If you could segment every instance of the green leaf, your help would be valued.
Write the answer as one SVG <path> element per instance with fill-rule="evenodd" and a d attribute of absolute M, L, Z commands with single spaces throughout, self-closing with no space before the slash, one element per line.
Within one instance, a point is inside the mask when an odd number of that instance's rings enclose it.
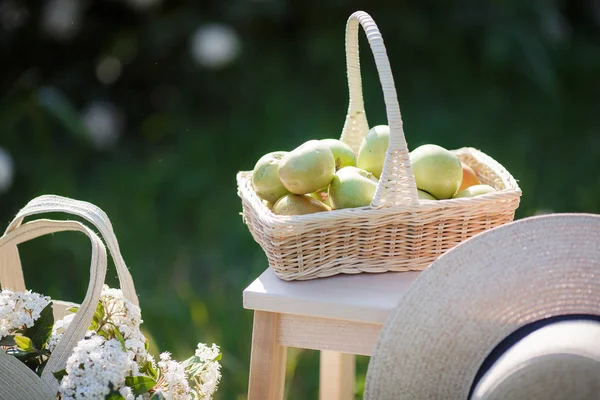
<path fill-rule="evenodd" d="M 35 348 L 32 341 L 29 337 L 23 336 L 15 336 L 14 340 L 19 349 L 25 352 L 30 352 L 35 350 Z"/>
<path fill-rule="evenodd" d="M 66 369 L 62 369 L 62 370 L 54 372 L 53 374 L 58 381 L 60 382 L 61 381 L 63 377 L 67 375 Z"/>
<path fill-rule="evenodd" d="M 66 310 L 72 313 L 76 313 L 78 311 L 79 307 L 70 307 Z"/>
<path fill-rule="evenodd" d="M 97 330 L 100 326 L 100 325 L 103 321 L 105 316 L 105 309 L 102 303 L 100 302 L 99 302 L 95 311 L 92 322 L 91 326 L 93 330 Z"/>
<path fill-rule="evenodd" d="M 117 340 L 121 343 L 122 347 L 122 349 L 126 352 L 127 348 L 126 350 L 125 340 L 120 331 L 115 327 L 114 326 L 113 331 L 114 335 Z"/>
<path fill-rule="evenodd" d="M 34 359 L 39 356 L 39 352 L 36 350 L 30 351 L 26 351 L 15 348 L 10 348 L 12 349 L 7 350 L 7 354 L 8 354 L 17 358 L 21 361 L 25 363 L 29 362 L 29 361 Z"/>
<path fill-rule="evenodd" d="M 150 361 L 147 361 L 141 365 L 140 370 L 141 373 L 146 374 L 152 378 L 156 380 L 158 376 L 157 372 Z"/>
<path fill-rule="evenodd" d="M 123 396 L 117 391 L 112 391 L 107 395 L 105 396 L 105 400 L 125 400 Z"/>
<path fill-rule="evenodd" d="M 14 335 L 9 335 L 7 336 L 6 336 L 1 339 L 0 340 L 0 346 L 15 346 L 16 344 L 14 339 Z"/>
<path fill-rule="evenodd" d="M 155 392 L 150 399 L 151 400 L 166 400 L 166 397 L 161 393 L 163 392 L 157 391 L 159 392 Z"/>
<path fill-rule="evenodd" d="M 41 377 L 42 374 L 47 364 L 48 359 L 47 361 L 47 359 L 40 364 L 39 365 L 35 370 L 36 374 Z"/>
<path fill-rule="evenodd" d="M 214 359 L 203 362 L 201 358 L 197 355 L 193 355 L 187 359 L 183 361 L 183 364 L 186 369 L 191 377 L 195 376 L 203 371 L 208 363 L 220 361 L 222 357 L 222 353 L 219 353 Z"/>
<path fill-rule="evenodd" d="M 52 332 L 53 327 L 54 323 L 54 319 L 52 307 L 52 301 L 41 311 L 39 318 L 37 319 L 32 327 L 26 329 L 24 335 L 30 338 L 35 348 L 40 349 L 44 348 Z"/>
<path fill-rule="evenodd" d="M 146 376 L 137 376 L 133 377 L 129 376 L 131 377 L 127 377 L 125 381 L 126 385 L 130 387 L 135 395 L 140 395 L 146 393 L 152 389 L 156 384 L 156 380 Z"/>

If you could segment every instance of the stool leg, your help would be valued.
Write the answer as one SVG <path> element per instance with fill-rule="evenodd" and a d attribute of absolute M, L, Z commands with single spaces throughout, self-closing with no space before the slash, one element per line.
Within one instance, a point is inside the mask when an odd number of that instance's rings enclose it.
<path fill-rule="evenodd" d="M 321 351 L 320 358 L 320 379 L 319 400 L 354 400 L 355 365 L 355 355 L 341 353 L 330 351 Z"/>
<path fill-rule="evenodd" d="M 276 332 L 279 318 L 279 314 L 261 311 L 255 311 L 254 316 L 251 355 L 249 377 L 248 400 L 282 400 L 284 395 L 285 373 L 287 351 L 287 347 L 277 344 Z"/>

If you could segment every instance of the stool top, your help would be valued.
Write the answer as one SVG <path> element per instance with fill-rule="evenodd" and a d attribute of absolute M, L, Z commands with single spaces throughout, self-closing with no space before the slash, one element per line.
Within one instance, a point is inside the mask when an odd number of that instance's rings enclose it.
<path fill-rule="evenodd" d="M 278 278 L 269 267 L 243 291 L 243 305 L 245 309 L 345 320 L 367 323 L 383 324 L 388 315 L 396 306 L 407 289 L 421 272 L 414 272 L 362 273 L 355 275 L 340 274 L 332 277 L 301 281 L 284 281 Z"/>

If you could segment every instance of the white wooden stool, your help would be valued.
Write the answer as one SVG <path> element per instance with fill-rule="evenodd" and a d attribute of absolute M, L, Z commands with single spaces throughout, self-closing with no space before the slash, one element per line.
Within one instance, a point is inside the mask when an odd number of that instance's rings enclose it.
<path fill-rule="evenodd" d="M 382 326 L 390 311 L 396 306 L 403 294 L 420 272 L 344 275 L 312 280 L 287 282 L 280 279 L 269 268 L 242 292 L 244 308 L 254 310 L 254 316 L 248 396 L 248 400 L 283 400 L 287 347 L 320 350 L 320 400 L 354 400 L 355 355 L 371 355 Z"/>

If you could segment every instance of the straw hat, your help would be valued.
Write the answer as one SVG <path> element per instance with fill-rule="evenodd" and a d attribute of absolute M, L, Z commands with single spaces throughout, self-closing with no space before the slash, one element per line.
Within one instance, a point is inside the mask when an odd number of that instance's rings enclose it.
<path fill-rule="evenodd" d="M 420 275 L 385 323 L 368 368 L 364 398 L 369 400 L 404 399 L 460 399 L 485 400 L 500 399 L 600 399 L 600 215 L 584 214 L 554 214 L 519 220 L 473 237 L 442 256 Z"/>

